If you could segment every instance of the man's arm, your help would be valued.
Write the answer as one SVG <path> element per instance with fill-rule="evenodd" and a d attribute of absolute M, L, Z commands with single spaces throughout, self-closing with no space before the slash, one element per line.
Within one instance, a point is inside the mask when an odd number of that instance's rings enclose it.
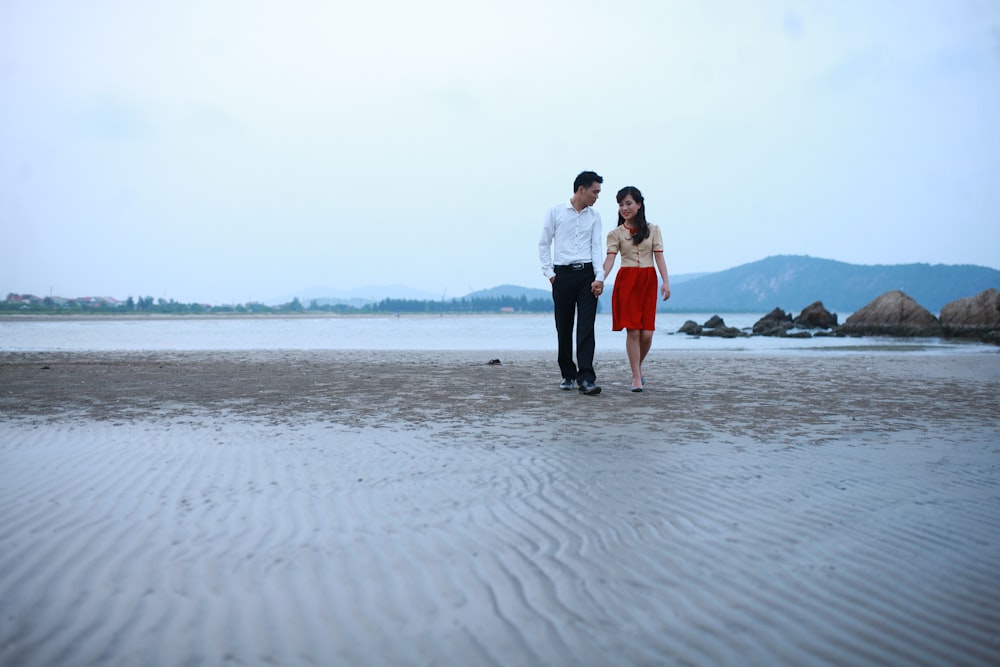
<path fill-rule="evenodd" d="M 595 219 L 591 234 L 591 261 L 593 265 L 595 273 L 595 282 L 603 283 L 605 276 L 605 272 L 603 266 L 605 258 L 604 239 L 602 232 L 602 225 L 600 215 L 594 210 Z"/>
<path fill-rule="evenodd" d="M 551 209 L 546 216 L 543 225 L 538 245 L 538 253 L 543 275 L 551 281 L 554 280 L 554 274 L 552 254 L 552 243 L 555 231 L 554 218 Z"/>

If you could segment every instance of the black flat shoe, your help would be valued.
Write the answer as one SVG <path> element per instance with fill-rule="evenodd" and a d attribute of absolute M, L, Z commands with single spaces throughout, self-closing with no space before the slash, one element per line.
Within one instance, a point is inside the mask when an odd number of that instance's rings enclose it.
<path fill-rule="evenodd" d="M 631 388 L 631 392 L 638 393 L 643 392 L 643 387 L 639 386 L 640 387 L 633 387 Z"/>

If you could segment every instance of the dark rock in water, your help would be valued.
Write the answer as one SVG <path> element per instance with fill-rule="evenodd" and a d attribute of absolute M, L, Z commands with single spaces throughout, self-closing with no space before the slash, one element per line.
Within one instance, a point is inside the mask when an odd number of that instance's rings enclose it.
<path fill-rule="evenodd" d="M 967 297 L 950 302 L 942 308 L 940 320 L 945 336 L 950 337 L 976 339 L 1000 345 L 1000 291 L 994 288 L 990 288 L 972 297 Z"/>
<path fill-rule="evenodd" d="M 722 318 L 718 315 L 713 315 L 710 319 L 706 321 L 701 329 L 700 334 L 704 336 L 720 337 L 725 338 L 733 338 L 745 335 L 738 328 L 727 326 Z"/>
<path fill-rule="evenodd" d="M 702 332 L 702 327 L 693 321 L 692 320 L 688 320 L 678 329 L 678 333 L 682 333 L 690 335 L 700 335 Z"/>
<path fill-rule="evenodd" d="M 821 301 L 816 301 L 805 308 L 792 322 L 793 326 L 800 329 L 830 329 L 836 327 L 838 323 L 837 315 L 827 310 L 823 305 Z"/>
<path fill-rule="evenodd" d="M 775 308 L 769 313 L 757 321 L 752 328 L 753 335 L 768 336 L 783 336 L 792 325 L 792 317 L 779 308 Z"/>
<path fill-rule="evenodd" d="M 779 337 L 809 338 L 813 335 L 808 331 L 797 331 L 789 334 L 790 329 L 823 329 L 828 330 L 837 325 L 837 316 L 826 310 L 821 301 L 817 301 L 803 309 L 799 316 L 793 320 L 792 316 L 781 309 L 776 308 L 756 322 L 753 326 L 753 335 Z"/>
<path fill-rule="evenodd" d="M 501 360 L 497 358 L 487 361 L 487 365 L 501 365 Z"/>
<path fill-rule="evenodd" d="M 903 292 L 898 290 L 893 290 L 882 295 L 853 314 L 836 330 L 837 334 L 854 336 L 871 335 L 902 337 L 934 337 L 942 335 L 942 328 L 936 317 Z"/>
<path fill-rule="evenodd" d="M 722 325 L 714 328 L 704 328 L 701 335 L 706 336 L 729 338 L 735 338 L 744 335 L 739 328 Z"/>

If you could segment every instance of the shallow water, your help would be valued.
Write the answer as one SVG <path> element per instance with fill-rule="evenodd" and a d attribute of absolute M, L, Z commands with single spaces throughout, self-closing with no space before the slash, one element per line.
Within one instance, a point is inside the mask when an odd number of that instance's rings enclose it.
<path fill-rule="evenodd" d="M 553 317 L 547 314 L 490 314 L 478 315 L 321 316 L 317 317 L 230 317 L 94 318 L 9 320 L 0 321 L 0 351 L 110 351 L 331 349 L 336 350 L 435 350 L 554 351 L 556 344 Z M 837 352 L 998 353 L 997 347 L 982 344 L 926 339 L 812 337 L 808 339 L 757 337 L 727 339 L 691 336 L 675 333 L 688 319 L 703 324 L 711 315 L 660 313 L 658 317 L 653 349 L 670 350 L 793 353 Z M 597 320 L 597 352 L 618 352 L 624 349 L 625 332 L 612 332 L 610 314 L 601 314 Z M 748 331 L 763 314 L 741 313 L 724 315 L 725 324 Z"/>

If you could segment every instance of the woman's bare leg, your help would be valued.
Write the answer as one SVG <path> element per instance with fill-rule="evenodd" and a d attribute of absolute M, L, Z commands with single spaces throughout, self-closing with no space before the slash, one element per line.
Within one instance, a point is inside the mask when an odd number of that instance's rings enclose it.
<path fill-rule="evenodd" d="M 641 346 L 641 330 L 627 329 L 626 334 L 626 351 L 632 375 L 632 388 L 641 388 L 641 381 L 642 377 L 641 368 L 642 355 Z"/>
<path fill-rule="evenodd" d="M 651 347 L 653 335 L 653 330 L 640 330 L 640 365 L 645 359 Z"/>

